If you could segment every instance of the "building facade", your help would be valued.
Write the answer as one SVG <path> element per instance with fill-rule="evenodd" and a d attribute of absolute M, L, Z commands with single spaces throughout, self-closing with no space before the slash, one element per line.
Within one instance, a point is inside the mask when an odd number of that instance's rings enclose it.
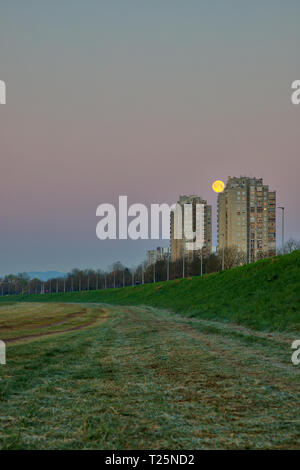
<path fill-rule="evenodd" d="M 171 261 L 175 261 L 184 257 L 188 260 L 192 260 L 196 257 L 200 257 L 202 251 L 202 256 L 206 257 L 211 254 L 212 244 L 212 225 L 211 206 L 207 205 L 207 201 L 195 195 L 189 196 L 180 196 L 175 208 L 171 211 L 170 234 Z"/>
<path fill-rule="evenodd" d="M 146 262 L 148 267 L 149 266 L 154 264 L 158 261 L 167 259 L 167 258 L 169 254 L 169 247 L 157 247 L 156 249 L 152 250 L 148 250 L 147 253 Z"/>
<path fill-rule="evenodd" d="M 249 262 L 255 261 L 262 258 L 276 255 L 276 191 L 270 191 L 268 186 L 263 184 L 262 178 L 236 177 L 229 177 L 225 190 L 218 195 L 218 246 L 219 250 L 227 247 L 237 247 L 240 252 L 245 253 Z"/>

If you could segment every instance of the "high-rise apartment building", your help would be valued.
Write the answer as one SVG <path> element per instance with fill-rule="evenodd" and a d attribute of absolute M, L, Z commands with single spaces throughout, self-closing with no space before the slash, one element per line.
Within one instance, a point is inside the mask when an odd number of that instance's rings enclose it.
<path fill-rule="evenodd" d="M 189 196 L 180 196 L 175 208 L 171 213 L 170 236 L 171 256 L 171 260 L 175 261 L 184 257 L 188 260 L 192 260 L 201 255 L 201 249 L 203 257 L 207 257 L 211 254 L 212 244 L 212 225 L 211 206 L 204 200 L 200 197 L 195 195 Z"/>
<path fill-rule="evenodd" d="M 275 191 L 270 191 L 268 186 L 263 184 L 262 178 L 238 177 L 229 177 L 225 190 L 218 195 L 218 245 L 219 249 L 226 247 L 237 247 L 239 251 L 244 252 L 247 256 L 247 261 L 253 261 L 268 256 L 274 256 L 276 253 L 276 195 Z"/>

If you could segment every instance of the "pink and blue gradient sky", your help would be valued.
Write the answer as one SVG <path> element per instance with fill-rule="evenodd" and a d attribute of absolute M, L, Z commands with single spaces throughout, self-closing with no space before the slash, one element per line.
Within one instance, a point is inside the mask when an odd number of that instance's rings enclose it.
<path fill-rule="evenodd" d="M 96 207 L 103 202 L 116 202 L 119 194 L 127 194 L 130 202 L 175 202 L 179 194 L 199 194 L 212 204 L 216 220 L 216 196 L 210 188 L 214 180 L 242 174 L 263 177 L 266 184 L 277 190 L 278 204 L 286 206 L 286 237 L 300 238 L 299 180 L 300 172 L 300 108 L 291 104 L 291 82 L 300 78 L 300 4 L 298 0 L 256 0 L 252 2 L 237 0 L 189 1 L 173 0 L 43 0 L 12 0 L 0 3 L 0 78 L 7 83 L 7 105 L 0 107 L 1 170 L 0 177 L 0 273 L 52 269 L 67 271 L 74 267 L 105 267 L 117 259 L 132 265 L 142 260 L 146 249 L 157 246 L 160 242 L 100 241 L 96 238 Z"/>

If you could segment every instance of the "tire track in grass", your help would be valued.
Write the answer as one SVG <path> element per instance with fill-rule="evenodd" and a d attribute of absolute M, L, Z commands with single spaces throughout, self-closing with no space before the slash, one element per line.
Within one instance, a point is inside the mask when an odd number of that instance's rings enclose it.
<path fill-rule="evenodd" d="M 87 328 L 94 325 L 104 323 L 102 322 L 110 316 L 106 315 L 99 318 L 97 317 L 90 321 L 79 325 L 61 330 L 48 331 L 40 333 L 29 335 L 19 336 L 5 339 L 5 343 L 16 343 L 33 339 L 36 339 L 49 336 L 76 331 Z M 75 318 L 75 314 L 70 315 L 68 319 L 64 321 L 52 323 L 53 324 L 39 326 L 41 328 L 50 327 L 64 324 L 71 320 Z M 78 313 L 76 316 L 80 316 Z M 101 313 L 103 310 L 101 308 Z"/>

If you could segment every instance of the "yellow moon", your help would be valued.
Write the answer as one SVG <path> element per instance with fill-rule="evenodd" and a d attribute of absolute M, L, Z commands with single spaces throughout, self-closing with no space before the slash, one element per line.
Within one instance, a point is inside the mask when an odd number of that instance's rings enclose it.
<path fill-rule="evenodd" d="M 220 180 L 217 180 L 212 184 L 212 188 L 214 192 L 219 193 L 224 191 L 225 186 L 224 182 Z"/>

